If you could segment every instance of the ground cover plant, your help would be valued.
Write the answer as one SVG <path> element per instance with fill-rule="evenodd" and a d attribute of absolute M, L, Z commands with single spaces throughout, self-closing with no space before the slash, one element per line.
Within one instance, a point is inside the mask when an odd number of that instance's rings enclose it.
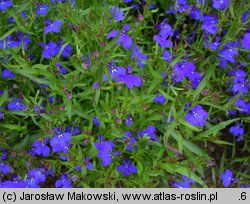
<path fill-rule="evenodd" d="M 31 187 L 82 187 L 164 187 L 249 187 L 250 179 L 250 96 L 249 92 L 250 56 L 250 4 L 248 0 L 178 0 L 174 1 L 164 0 L 101 0 L 39 0 L 0 0 L 0 169 L 0 187 Z"/>

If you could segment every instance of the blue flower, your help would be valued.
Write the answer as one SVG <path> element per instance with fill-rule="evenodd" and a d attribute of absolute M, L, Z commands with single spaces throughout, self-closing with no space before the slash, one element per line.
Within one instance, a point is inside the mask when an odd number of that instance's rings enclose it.
<path fill-rule="evenodd" d="M 160 95 L 159 95 L 155 97 L 153 101 L 156 103 L 162 104 L 163 105 L 165 103 L 166 99 L 164 96 Z"/>
<path fill-rule="evenodd" d="M 25 182 L 25 181 L 19 179 L 18 176 L 15 176 L 12 181 L 8 181 L 10 180 L 1 183 L 1 188 L 25 188 L 27 186 Z"/>
<path fill-rule="evenodd" d="M 244 80 L 244 81 L 236 83 L 233 85 L 233 92 L 237 93 L 241 93 L 240 92 L 244 94 L 247 94 L 248 92 L 249 85 L 249 81 L 248 80 Z"/>
<path fill-rule="evenodd" d="M 137 169 L 135 165 L 130 163 L 132 162 L 128 159 L 123 161 L 125 162 L 117 167 L 117 171 L 123 173 L 124 176 L 128 176 L 132 173 L 137 173 Z"/>
<path fill-rule="evenodd" d="M 124 13 L 120 11 L 120 9 L 117 5 L 116 7 L 112 7 L 110 11 L 112 14 L 114 19 L 118 21 L 120 21 L 124 20 Z"/>
<path fill-rule="evenodd" d="M 49 18 L 48 20 L 47 18 L 46 23 L 47 24 L 44 28 L 44 33 L 47 34 L 52 32 L 57 33 L 61 32 L 60 31 L 60 27 L 62 26 L 63 22 L 60 20 L 56 20 L 52 22 L 51 23 Z"/>
<path fill-rule="evenodd" d="M 139 135 L 142 137 L 145 135 L 149 137 L 150 139 L 154 141 L 159 139 L 157 138 L 155 133 L 156 131 L 156 127 L 152 125 L 150 125 L 145 128 L 147 129 L 142 130 L 144 131 L 139 132 Z"/>
<path fill-rule="evenodd" d="M 133 88 L 134 86 L 138 87 L 142 85 L 142 80 L 140 76 L 132 74 L 128 74 L 126 75 L 122 75 L 118 76 L 117 82 L 122 82 L 126 84 L 129 89 Z"/>
<path fill-rule="evenodd" d="M 185 12 L 186 11 L 190 8 L 190 5 L 188 4 L 186 0 L 177 0 L 177 11 L 181 13 Z"/>
<path fill-rule="evenodd" d="M 218 26 L 218 22 L 219 23 L 217 18 L 216 16 L 212 16 L 204 15 L 202 20 L 203 24 L 202 24 L 201 28 L 211 34 L 215 34 L 217 30 Z"/>
<path fill-rule="evenodd" d="M 246 33 L 245 34 L 243 37 L 242 42 L 242 48 L 245 49 L 250 49 L 250 32 Z"/>
<path fill-rule="evenodd" d="M 93 169 L 94 167 L 93 163 L 91 161 L 90 163 L 90 158 L 88 157 L 84 157 L 84 164 L 87 170 Z"/>
<path fill-rule="evenodd" d="M 28 175 L 29 178 L 34 178 L 35 182 L 38 184 L 42 182 L 45 182 L 46 178 L 45 171 L 43 168 L 36 168 L 38 169 L 31 170 Z"/>
<path fill-rule="evenodd" d="M 95 146 L 99 151 L 108 152 L 112 152 L 113 146 L 114 148 L 114 143 L 111 141 L 105 141 L 102 135 L 98 135 L 99 139 L 99 142 L 95 142 Z"/>
<path fill-rule="evenodd" d="M 136 141 L 136 139 L 135 139 L 130 131 L 126 131 L 125 134 L 127 136 L 123 136 L 122 138 L 125 142 L 126 146 L 126 150 L 132 151 L 134 148 L 134 144 Z"/>
<path fill-rule="evenodd" d="M 208 117 L 208 113 L 207 112 L 203 110 L 202 106 L 198 105 L 195 106 L 186 114 L 185 119 L 186 121 L 195 126 L 204 126 L 206 123 L 206 118 Z"/>
<path fill-rule="evenodd" d="M 42 43 L 41 42 L 41 46 L 45 49 L 42 52 L 42 54 L 45 59 L 49 59 L 53 56 L 55 56 L 59 53 L 61 48 L 54 42 L 50 41 L 48 44 Z"/>
<path fill-rule="evenodd" d="M 69 146 L 69 142 L 71 139 L 71 134 L 67 132 L 63 132 L 65 133 L 59 133 L 55 136 L 51 138 L 50 143 L 50 144 L 52 148 L 53 152 L 61 152 L 65 151 L 65 147 L 67 150 L 68 144 Z"/>
<path fill-rule="evenodd" d="M 199 9 L 192 8 L 190 11 L 190 15 L 189 13 L 190 17 L 191 17 L 196 20 L 201 21 L 202 21 L 203 16 L 201 10 Z"/>
<path fill-rule="evenodd" d="M 146 55 L 141 52 L 140 51 L 137 45 L 135 44 L 132 51 L 132 58 L 135 59 L 133 60 L 138 62 L 138 67 L 142 68 L 144 66 L 144 62 L 147 58 L 147 55 Z"/>
<path fill-rule="evenodd" d="M 174 187 L 177 188 L 190 188 L 190 184 L 194 184 L 195 182 L 195 181 L 183 175 L 182 176 L 182 181 L 177 182 L 173 182 Z"/>
<path fill-rule="evenodd" d="M 41 5 L 43 4 L 39 3 L 37 5 L 38 7 L 36 11 L 36 14 L 39 15 L 47 15 L 47 10 L 49 9 L 49 5 L 47 4 Z"/>
<path fill-rule="evenodd" d="M 127 34 L 128 29 L 129 31 L 130 26 L 129 24 L 125 24 L 123 27 L 123 28 L 116 43 L 117 44 L 118 44 L 122 43 L 123 47 L 127 50 L 132 46 L 132 38 L 128 35 Z M 107 39 L 113 38 L 117 36 L 119 34 L 119 30 L 112 30 L 112 31 L 108 33 Z"/>
<path fill-rule="evenodd" d="M 72 53 L 72 49 L 73 49 L 71 45 L 69 43 L 62 51 L 62 57 L 67 58 L 69 58 L 70 57 Z"/>
<path fill-rule="evenodd" d="M 152 38 L 157 42 L 157 44 L 158 42 L 161 47 L 162 48 L 171 47 L 169 48 L 173 47 L 173 42 L 164 38 L 160 35 L 156 35 Z"/>
<path fill-rule="evenodd" d="M 9 0 L 0 0 L 0 11 L 6 11 L 8 8 L 13 7 L 13 3 Z"/>
<path fill-rule="evenodd" d="M 95 115 L 92 120 L 94 124 L 98 127 L 100 126 L 100 124 L 99 120 Z"/>
<path fill-rule="evenodd" d="M 219 51 L 219 53 L 223 59 L 226 61 L 230 61 L 228 62 L 234 63 L 235 61 L 234 57 L 236 57 L 234 56 L 239 54 L 239 52 L 237 50 L 232 47 L 229 47 L 225 49 Z"/>
<path fill-rule="evenodd" d="M 10 169 L 9 165 L 2 163 L 0 163 L 0 173 L 6 174 L 10 172 Z"/>
<path fill-rule="evenodd" d="M 113 152 L 109 151 L 110 152 L 104 151 L 99 151 L 98 153 L 98 157 L 102 159 L 102 164 L 103 166 L 107 166 L 111 164 L 113 157 Z"/>
<path fill-rule="evenodd" d="M 9 70 L 8 69 L 4 69 L 2 72 L 2 77 L 5 78 L 13 78 L 11 79 L 15 78 L 15 74 Z"/>
<path fill-rule="evenodd" d="M 126 118 L 125 123 L 126 126 L 131 126 L 133 123 L 132 115 L 131 114 Z"/>
<path fill-rule="evenodd" d="M 109 63 L 107 64 L 111 78 L 112 79 L 113 79 L 117 80 L 117 77 L 120 75 L 125 75 L 126 73 L 125 67 L 124 69 L 122 66 L 115 66 L 114 62 L 115 63 L 113 59 L 112 62 L 112 63 Z M 108 81 L 108 78 L 106 74 L 104 74 L 104 80 L 107 81 Z"/>
<path fill-rule="evenodd" d="M 213 0 L 213 7 L 218 10 L 221 9 L 219 10 L 224 10 L 225 8 L 229 6 L 230 2 L 230 0 Z"/>
<path fill-rule="evenodd" d="M 231 185 L 231 183 L 239 179 L 233 178 L 233 173 L 230 169 L 226 169 L 221 175 L 222 182 L 225 187 L 227 187 Z"/>
<path fill-rule="evenodd" d="M 190 62 L 178 62 L 174 65 L 173 76 L 175 82 L 179 82 L 183 81 L 184 77 L 189 75 L 192 72 L 194 72 L 196 67 L 194 63 Z"/>
<path fill-rule="evenodd" d="M 78 135 L 82 133 L 81 128 L 78 126 L 74 126 L 70 125 L 66 127 L 65 132 L 67 132 L 71 134 L 71 136 L 73 136 Z"/>
<path fill-rule="evenodd" d="M 57 188 L 61 188 L 59 187 L 66 188 L 72 188 L 72 185 L 68 175 L 67 174 L 63 174 L 60 179 L 56 181 L 55 186 Z"/>
<path fill-rule="evenodd" d="M 33 146 L 35 154 L 39 155 L 43 155 L 45 157 L 49 156 L 50 152 L 50 148 L 47 145 L 49 141 L 49 140 L 47 137 L 46 139 L 42 140 L 44 139 L 39 139 L 35 140 L 32 146 Z"/>
<path fill-rule="evenodd" d="M 68 70 L 66 68 L 62 67 L 60 63 L 56 62 L 55 65 L 59 70 L 62 74 L 67 74 L 68 72 Z"/>
<path fill-rule="evenodd" d="M 28 177 L 25 181 L 26 185 L 30 188 L 40 188 L 39 184 L 37 183 L 34 177 Z"/>
<path fill-rule="evenodd" d="M 166 62 L 171 63 L 171 55 L 169 51 L 165 50 L 162 54 L 162 57 Z"/>
<path fill-rule="evenodd" d="M 94 82 L 92 85 L 93 88 L 95 89 L 99 89 L 100 87 L 100 83 L 98 82 Z"/>
<path fill-rule="evenodd" d="M 169 37 L 170 36 L 172 37 L 173 36 L 173 32 L 172 27 L 168 24 L 166 23 L 167 19 L 165 19 L 161 24 L 156 27 L 159 27 L 160 29 L 160 33 L 161 37 L 165 39 Z"/>
<path fill-rule="evenodd" d="M 16 110 L 25 111 L 27 109 L 26 105 L 22 103 L 21 98 L 13 98 L 12 100 L 14 101 L 9 102 L 8 107 L 9 110 Z"/>
<path fill-rule="evenodd" d="M 240 123 L 239 125 L 238 121 L 235 125 L 235 126 L 230 127 L 230 133 L 231 133 L 235 136 L 237 137 L 237 141 L 241 141 L 243 138 L 244 133 L 244 129 Z"/>

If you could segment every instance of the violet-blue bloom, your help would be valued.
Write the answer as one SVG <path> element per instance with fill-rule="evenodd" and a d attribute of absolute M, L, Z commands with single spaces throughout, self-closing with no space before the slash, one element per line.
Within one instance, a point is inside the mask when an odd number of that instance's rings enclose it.
<path fill-rule="evenodd" d="M 121 32 L 118 30 L 112 30 L 112 31 L 108 33 L 107 39 L 113 38 L 117 36 L 119 33 L 120 32 L 119 38 L 118 39 L 116 43 L 117 44 L 118 44 L 122 43 L 123 47 L 127 50 L 132 46 L 132 38 L 128 35 L 127 34 L 128 29 L 129 31 L 130 26 L 129 24 L 125 24 L 123 27 L 122 31 Z"/>
<path fill-rule="evenodd" d="M 62 51 L 62 57 L 67 58 L 69 58 L 71 56 L 73 48 L 72 47 L 69 43 Z"/>
<path fill-rule="evenodd" d="M 9 165 L 2 163 L 0 163 L 0 173 L 6 174 L 10 172 L 10 169 Z"/>
<path fill-rule="evenodd" d="M 112 152 L 113 146 L 114 148 L 114 143 L 111 141 L 105 141 L 102 135 L 98 135 L 99 139 L 99 142 L 95 142 L 95 146 L 99 151 L 108 152 Z"/>
<path fill-rule="evenodd" d="M 110 11 L 112 15 L 115 20 L 120 21 L 124 20 L 124 13 L 120 11 L 120 9 L 117 5 L 116 7 L 112 7 L 110 10 Z"/>
<path fill-rule="evenodd" d="M 51 138 L 50 143 L 50 144 L 52 148 L 53 152 L 61 152 L 65 150 L 65 147 L 67 147 L 69 143 L 69 142 L 71 139 L 71 134 L 67 132 L 63 132 L 65 133 L 59 133 L 55 136 Z"/>
<path fill-rule="evenodd" d="M 124 69 L 122 66 L 115 66 L 115 63 L 113 59 L 112 62 L 113 63 L 109 63 L 107 64 L 111 78 L 112 79 L 118 80 L 117 79 L 117 77 L 120 75 L 125 75 L 126 73 L 125 67 Z M 107 81 L 108 81 L 108 78 L 106 74 L 104 74 L 104 80 Z"/>
<path fill-rule="evenodd" d="M 42 54 L 45 59 L 50 59 L 52 56 L 56 56 L 60 51 L 60 46 L 59 46 L 54 42 L 51 41 L 47 44 L 46 44 L 42 42 L 41 45 L 44 50 L 43 49 Z"/>
<path fill-rule="evenodd" d="M 13 5 L 12 1 L 8 0 L 0 0 L 0 11 L 5 11 L 9 8 L 14 6 Z"/>
<path fill-rule="evenodd" d="M 122 82 L 126 84 L 129 89 L 133 88 L 134 86 L 138 87 L 142 85 L 142 80 L 140 76 L 133 74 L 128 74 L 126 75 L 122 75 L 118 76 L 117 81 L 118 82 Z"/>
<path fill-rule="evenodd" d="M 215 34 L 217 30 L 219 21 L 218 22 L 217 16 L 214 16 L 204 15 L 202 20 L 203 24 L 202 24 L 201 28 L 211 34 Z"/>
<path fill-rule="evenodd" d="M 16 110 L 25 111 L 27 108 L 25 104 L 23 104 L 21 98 L 13 98 L 11 102 L 8 103 L 8 109 L 11 110 Z"/>
<path fill-rule="evenodd" d="M 183 175 L 182 176 L 182 181 L 177 182 L 173 182 L 174 187 L 177 188 L 190 188 L 190 185 L 195 183 L 195 181 Z"/>
<path fill-rule="evenodd" d="M 124 176 L 128 176 L 132 173 L 137 173 L 137 169 L 135 165 L 130 163 L 132 162 L 128 159 L 123 161 L 125 162 L 117 167 L 117 171 L 123 173 Z"/>
<path fill-rule="evenodd" d="M 61 20 L 56 20 L 52 22 L 50 22 L 49 18 L 46 22 L 47 25 L 44 27 L 44 32 L 45 34 L 52 33 L 59 33 L 60 31 L 60 29 L 63 23 Z"/>
<path fill-rule="evenodd" d="M 96 117 L 98 116 L 94 116 L 92 119 L 93 123 L 98 127 L 100 126 L 100 122 L 98 118 Z"/>
<path fill-rule="evenodd" d="M 248 32 L 244 34 L 242 41 L 242 48 L 245 49 L 250 49 L 250 32 Z"/>
<path fill-rule="evenodd" d="M 38 183 L 45 182 L 46 178 L 45 171 L 43 168 L 36 168 L 38 169 L 31 170 L 28 175 L 28 177 L 31 177 L 29 178 L 33 177 L 37 184 Z"/>
<path fill-rule="evenodd" d="M 226 169 L 221 175 L 222 182 L 225 187 L 227 187 L 231 185 L 231 183 L 239 179 L 233 178 L 233 173 L 230 169 Z"/>
<path fill-rule="evenodd" d="M 223 10 L 229 6 L 230 2 L 230 0 L 213 0 L 213 7 L 218 10 L 221 9 L 219 10 Z"/>
<path fill-rule="evenodd" d="M 153 41 L 154 39 L 158 44 L 159 42 L 159 44 L 162 49 L 168 47 L 170 48 L 173 47 L 173 42 L 164 38 L 160 35 L 156 35 L 153 37 Z"/>
<path fill-rule="evenodd" d="M 9 70 L 8 69 L 4 69 L 2 72 L 2 77 L 5 78 L 11 78 L 11 79 L 15 78 L 15 74 Z"/>
<path fill-rule="evenodd" d="M 171 63 L 171 55 L 169 51 L 165 50 L 162 54 L 163 59 L 167 62 L 170 63 Z"/>
<path fill-rule="evenodd" d="M 237 122 L 236 122 L 235 126 L 230 127 L 230 133 L 231 133 L 235 136 L 237 137 L 237 141 L 241 141 L 243 139 L 244 131 L 244 127 L 243 129 L 242 125 Z"/>
<path fill-rule="evenodd" d="M 153 103 L 158 103 L 163 105 L 165 103 L 166 99 L 163 95 L 159 95 L 155 97 L 153 101 L 155 102 Z"/>
<path fill-rule="evenodd" d="M 184 77 L 189 75 L 189 73 L 194 72 L 196 67 L 194 63 L 192 62 L 177 62 L 174 67 L 173 73 L 173 77 L 175 82 L 179 82 L 183 81 Z"/>
<path fill-rule="evenodd" d="M 146 127 L 143 131 L 139 132 L 139 135 L 142 137 L 145 135 L 150 138 L 150 139 L 154 141 L 159 139 L 157 138 L 155 133 L 156 131 L 156 127 L 152 125 L 150 125 Z"/>
<path fill-rule="evenodd" d="M 39 139 L 35 140 L 32 146 L 33 146 L 35 154 L 39 155 L 43 155 L 45 157 L 49 156 L 50 152 L 50 148 L 46 145 L 49 143 L 49 138 L 45 138 L 47 139 Z"/>
<path fill-rule="evenodd" d="M 62 188 L 60 187 L 65 188 L 72 188 L 72 185 L 68 175 L 67 174 L 63 174 L 60 179 L 55 182 L 55 187 L 58 188 Z"/>
<path fill-rule="evenodd" d="M 131 126 L 133 123 L 133 119 L 131 114 L 126 118 L 125 123 L 126 126 Z"/>
<path fill-rule="evenodd" d="M 44 5 L 40 3 L 38 3 L 37 6 L 38 7 L 36 11 L 36 14 L 39 15 L 47 15 L 47 12 L 49 8 L 49 5 L 48 4 L 44 4 Z"/>
<path fill-rule="evenodd" d="M 195 106 L 186 114 L 185 119 L 186 121 L 195 126 L 204 126 L 206 123 L 206 118 L 208 117 L 208 113 L 205 111 L 203 109 L 201 105 L 197 105 Z"/>
<path fill-rule="evenodd" d="M 135 59 L 133 60 L 138 62 L 138 67 L 141 68 L 145 65 L 144 64 L 143 62 L 147 59 L 147 55 L 146 55 L 141 52 L 140 51 L 137 45 L 135 44 L 132 51 L 132 58 Z"/>

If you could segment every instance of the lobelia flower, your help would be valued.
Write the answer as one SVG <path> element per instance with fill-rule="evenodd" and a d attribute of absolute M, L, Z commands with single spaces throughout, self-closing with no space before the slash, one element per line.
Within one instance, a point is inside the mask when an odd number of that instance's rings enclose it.
<path fill-rule="evenodd" d="M 139 132 L 139 135 L 142 137 L 145 135 L 150 138 L 150 139 L 154 141 L 158 140 L 158 138 L 157 138 L 155 133 L 156 131 L 156 127 L 152 125 L 150 125 L 145 128 L 147 129 L 142 130 L 144 131 Z"/>
<path fill-rule="evenodd" d="M 235 61 L 234 57 L 236 57 L 234 56 L 239 54 L 239 53 L 236 49 L 232 47 L 229 47 L 225 49 L 219 51 L 219 53 L 221 56 L 225 61 L 230 61 L 228 62 L 234 63 Z"/>
<path fill-rule="evenodd" d="M 47 10 L 49 9 L 49 5 L 48 4 L 44 4 L 44 5 L 40 3 L 38 3 L 37 6 L 38 7 L 36 11 L 36 14 L 39 15 L 47 15 Z"/>
<path fill-rule="evenodd" d="M 113 79 L 117 80 L 117 77 L 120 75 L 124 75 L 126 74 L 126 70 L 121 66 L 115 66 L 115 63 L 113 59 L 112 62 L 113 63 L 109 63 L 107 64 L 109 71 L 111 79 Z M 104 80 L 107 81 L 108 81 L 108 78 L 106 74 L 104 74 Z"/>
<path fill-rule="evenodd" d="M 90 163 L 90 158 L 88 157 L 84 157 L 84 164 L 87 170 L 93 169 L 94 167 L 93 163 L 91 161 Z"/>
<path fill-rule="evenodd" d="M 35 154 L 39 155 L 43 155 L 45 157 L 49 156 L 50 152 L 50 148 L 46 145 L 49 143 L 49 138 L 45 138 L 47 139 L 39 139 L 35 140 L 32 146 L 33 146 Z"/>
<path fill-rule="evenodd" d="M 99 89 L 100 87 L 100 83 L 98 82 L 94 82 L 92 85 L 93 88 L 95 89 Z"/>
<path fill-rule="evenodd" d="M 173 47 L 173 42 L 164 38 L 160 35 L 156 35 L 153 37 L 153 41 L 154 39 L 160 46 L 162 48 L 171 47 L 169 48 Z"/>
<path fill-rule="evenodd" d="M 56 136 L 52 137 L 50 141 L 50 144 L 52 148 L 53 152 L 61 152 L 65 151 L 65 147 L 67 150 L 67 148 L 69 144 L 70 139 L 71 141 L 71 134 L 67 132 L 61 133 L 62 132 L 58 132 Z"/>
<path fill-rule="evenodd" d="M 138 67 L 141 68 L 145 65 L 144 64 L 143 62 L 147 59 L 147 55 L 146 55 L 141 52 L 140 51 L 137 45 L 135 44 L 132 51 L 132 58 L 135 59 L 133 60 L 138 62 Z"/>
<path fill-rule="evenodd" d="M 186 121 L 195 126 L 204 126 L 206 123 L 206 118 L 208 117 L 208 113 L 207 112 L 203 110 L 202 106 L 198 105 L 195 106 L 186 114 L 185 119 Z"/>
<path fill-rule="evenodd" d="M 190 11 L 189 16 L 190 14 L 190 17 L 196 20 L 201 21 L 202 21 L 203 17 L 202 12 L 200 9 L 196 9 L 193 7 Z"/>
<path fill-rule="evenodd" d="M 244 131 L 244 127 L 243 129 L 242 125 L 237 122 L 236 122 L 235 126 L 230 127 L 230 133 L 231 133 L 235 136 L 237 137 L 237 141 L 241 141 L 243 139 Z"/>
<path fill-rule="evenodd" d="M 68 70 L 66 68 L 62 67 L 60 63 L 56 62 L 55 65 L 62 74 L 67 74 L 68 72 Z"/>
<path fill-rule="evenodd" d="M 171 55 L 169 51 L 165 50 L 162 54 L 162 57 L 166 62 L 171 63 Z"/>
<path fill-rule="evenodd" d="M 166 23 L 167 19 L 163 19 L 165 20 L 160 24 L 156 26 L 156 27 L 160 29 L 160 36 L 165 39 L 169 37 L 169 36 L 171 37 L 173 36 L 173 32 L 172 27 L 168 24 Z"/>
<path fill-rule="evenodd" d="M 45 34 L 52 33 L 59 33 L 60 31 L 60 29 L 63 23 L 61 20 L 56 20 L 52 22 L 51 23 L 50 19 L 47 19 L 45 23 L 46 25 L 44 28 L 44 32 Z"/>
<path fill-rule="evenodd" d="M 0 0 L 0 11 L 5 11 L 9 8 L 14 6 L 13 5 L 12 1 L 8 0 Z"/>
<path fill-rule="evenodd" d="M 46 178 L 45 171 L 43 168 L 36 168 L 38 169 L 31 170 L 28 175 L 29 178 L 34 178 L 35 182 L 38 184 L 42 182 L 45 182 Z"/>
<path fill-rule="evenodd" d="M 62 187 L 63 188 L 72 188 L 72 185 L 68 175 L 67 174 L 63 174 L 60 179 L 55 182 L 55 187 L 58 188 Z"/>
<path fill-rule="evenodd" d="M 126 146 L 126 150 L 132 151 L 134 148 L 134 144 L 136 140 L 133 136 L 131 132 L 130 131 L 126 131 L 125 134 L 127 136 L 123 136 L 122 138 L 125 142 Z"/>
<path fill-rule="evenodd" d="M 15 78 L 15 74 L 9 70 L 8 69 L 4 69 L 2 72 L 2 77 L 5 78 L 11 78 L 11 79 Z"/>
<path fill-rule="evenodd" d="M 111 164 L 113 157 L 114 156 L 116 156 L 116 153 L 114 153 L 111 151 L 106 152 L 108 151 L 99 151 L 98 153 L 98 157 L 102 159 L 102 164 L 103 166 L 107 166 Z"/>
<path fill-rule="evenodd" d="M 123 161 L 125 162 L 117 167 L 117 171 L 123 173 L 124 176 L 128 176 L 132 173 L 137 173 L 137 169 L 135 165 L 130 163 L 132 162 L 131 161 L 127 159 Z"/>
<path fill-rule="evenodd" d="M 0 120 L 3 120 L 4 118 L 4 113 L 0 112 Z"/>
<path fill-rule="evenodd" d="M 190 184 L 194 184 L 195 182 L 195 181 L 183 175 L 182 176 L 182 181 L 177 182 L 173 182 L 174 187 L 177 188 L 190 188 Z"/>
<path fill-rule="evenodd" d="M 189 72 L 191 73 L 187 73 L 187 75 L 186 75 L 188 79 L 192 82 L 192 88 L 194 88 L 194 89 L 198 87 L 199 84 L 202 79 L 202 75 L 198 72 Z"/>
<path fill-rule="evenodd" d="M 230 0 L 213 0 L 213 7 L 218 10 L 221 9 L 219 10 L 223 10 L 229 6 L 230 2 Z"/>
<path fill-rule="evenodd" d="M 187 2 L 186 0 L 177 0 L 177 11 L 181 13 L 185 12 L 185 11 L 189 10 L 190 6 Z"/>
<path fill-rule="evenodd" d="M 70 125 L 66 127 L 65 132 L 67 132 L 71 134 L 71 136 L 73 136 L 78 135 L 82 133 L 81 128 L 78 126 L 74 126 Z"/>
<path fill-rule="evenodd" d="M 215 16 L 204 15 L 202 20 L 203 24 L 202 24 L 201 28 L 211 34 L 215 34 L 216 33 L 219 21 L 218 22 L 217 16 L 213 15 Z"/>
<path fill-rule="evenodd" d="M 142 85 L 142 80 L 140 76 L 132 74 L 132 66 L 128 66 L 127 74 L 123 75 L 119 75 L 117 79 L 117 82 L 122 82 L 126 84 L 129 89 L 133 88 L 134 86 L 138 87 Z"/>
<path fill-rule="evenodd" d="M 246 33 L 245 33 L 242 40 L 242 48 L 245 49 L 250 49 L 250 32 Z"/>
<path fill-rule="evenodd" d="M 211 42 L 209 46 L 209 48 L 213 50 L 217 50 L 220 45 L 220 42 L 221 38 L 217 36 L 216 35 L 215 42 Z"/>
<path fill-rule="evenodd" d="M 27 186 L 27 187 L 32 188 L 40 188 L 39 184 L 38 184 L 34 178 L 35 177 L 28 177 L 25 181 L 25 182 Z"/>
<path fill-rule="evenodd" d="M 100 123 L 98 118 L 96 117 L 98 116 L 93 116 L 92 120 L 94 124 L 98 127 L 100 126 Z"/>
<path fill-rule="evenodd" d="M 112 31 L 108 33 L 107 39 L 113 38 L 117 36 L 119 33 L 120 32 L 119 38 L 118 39 L 116 43 L 117 44 L 118 44 L 122 43 L 123 47 L 127 50 L 132 46 L 132 38 L 128 35 L 127 34 L 128 29 L 129 31 L 130 26 L 129 24 L 125 24 L 123 27 L 122 31 L 121 32 L 118 30 L 112 30 Z"/>
<path fill-rule="evenodd" d="M 95 146 L 99 151 L 108 152 L 112 152 L 113 146 L 114 148 L 114 143 L 111 141 L 105 141 L 102 135 L 98 135 L 99 141 L 100 142 L 95 142 Z"/>
<path fill-rule="evenodd" d="M 131 114 L 126 118 L 125 123 L 126 126 L 131 126 L 133 123 L 132 115 Z"/>
<path fill-rule="evenodd" d="M 235 76 L 233 82 L 236 83 L 244 82 L 245 81 L 246 73 L 243 69 L 239 68 L 240 69 L 237 69 L 234 73 Z"/>
<path fill-rule="evenodd" d="M 10 169 L 9 165 L 2 163 L 0 163 L 0 173 L 6 174 L 10 172 Z"/>
<path fill-rule="evenodd" d="M 18 176 L 14 176 L 13 180 L 12 181 L 8 181 L 10 180 L 1 183 L 1 188 L 25 188 L 27 186 L 25 182 L 26 181 L 20 180 Z"/>
<path fill-rule="evenodd" d="M 72 53 L 72 49 L 73 49 L 71 45 L 69 43 L 62 51 L 62 55 L 61 53 L 62 57 L 67 58 L 69 58 L 70 57 Z"/>
<path fill-rule="evenodd" d="M 226 169 L 221 175 L 222 182 L 225 187 L 227 187 L 231 185 L 231 183 L 239 179 L 235 178 L 233 178 L 233 173 L 230 169 Z"/>
<path fill-rule="evenodd" d="M 163 105 L 165 103 L 166 99 L 163 95 L 159 95 L 155 97 L 153 101 L 155 102 L 153 103 L 158 103 Z"/>
<path fill-rule="evenodd" d="M 120 9 L 117 5 L 116 7 L 112 7 L 110 10 L 110 11 L 112 15 L 115 20 L 120 21 L 124 20 L 124 13 L 120 11 Z"/>
<path fill-rule="evenodd" d="M 179 82 L 183 81 L 184 77 L 189 75 L 192 72 L 194 72 L 196 67 L 194 63 L 190 62 L 177 62 L 174 66 L 173 75 L 172 73 L 175 82 Z"/>
<path fill-rule="evenodd" d="M 249 81 L 247 80 L 245 80 L 234 84 L 233 88 L 233 92 L 237 93 L 241 93 L 246 94 L 248 93 L 249 83 Z"/>
<path fill-rule="evenodd" d="M 46 44 L 42 42 L 41 44 L 42 48 L 44 48 L 44 50 L 42 52 L 42 54 L 45 59 L 49 59 L 53 56 L 55 56 L 59 53 L 61 48 L 54 42 L 51 41 L 47 44 Z"/>
<path fill-rule="evenodd" d="M 16 110 L 25 111 L 27 108 L 25 104 L 23 104 L 21 98 L 13 98 L 11 102 L 9 102 L 8 107 L 9 110 Z"/>

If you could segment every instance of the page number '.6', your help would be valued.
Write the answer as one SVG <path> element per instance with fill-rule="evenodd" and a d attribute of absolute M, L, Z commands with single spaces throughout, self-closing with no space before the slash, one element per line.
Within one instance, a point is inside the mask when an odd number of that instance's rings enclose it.
<path fill-rule="evenodd" d="M 246 198 L 246 192 L 242 192 L 239 200 L 246 200 L 247 196 Z"/>

